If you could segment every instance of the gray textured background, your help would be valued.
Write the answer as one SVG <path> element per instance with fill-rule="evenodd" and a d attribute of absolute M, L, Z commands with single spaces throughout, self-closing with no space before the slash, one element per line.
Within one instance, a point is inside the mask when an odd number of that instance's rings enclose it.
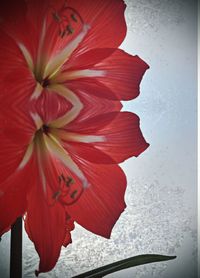
<path fill-rule="evenodd" d="M 142 129 L 145 137 L 151 145 L 149 149 L 138 158 L 133 158 L 122 164 L 128 178 L 128 188 L 126 194 L 127 208 L 114 228 L 111 239 L 107 240 L 93 235 L 77 225 L 73 234 L 73 244 L 63 251 L 55 269 L 49 273 L 40 277 L 70 277 L 74 275 L 120 259 L 144 253 L 158 253 L 178 256 L 176 260 L 170 262 L 153 264 L 135 268 L 107 276 L 109 277 L 124 278 L 190 278 L 197 277 L 196 269 L 197 237 L 196 227 L 197 193 L 196 160 L 196 130 L 197 121 L 196 117 L 197 81 L 197 1 L 182 0 L 126 0 L 127 6 L 126 15 L 128 26 L 128 35 L 121 48 L 132 54 L 137 54 L 151 65 L 143 80 L 141 87 L 141 94 L 139 98 L 124 105 L 124 109 L 132 111 L 140 116 Z M 37 268 L 38 258 L 30 241 L 24 236 L 24 277 L 29 278 L 34 277 L 33 271 Z M 6 234 L 0 244 L 0 258 L 1 278 L 8 277 L 8 254 L 9 234 Z"/>

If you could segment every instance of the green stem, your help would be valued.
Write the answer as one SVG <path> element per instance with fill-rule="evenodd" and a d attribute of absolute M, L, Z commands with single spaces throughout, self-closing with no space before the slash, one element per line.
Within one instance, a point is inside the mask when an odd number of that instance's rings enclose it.
<path fill-rule="evenodd" d="M 11 229 L 11 238 L 10 257 L 10 278 L 22 278 L 22 219 L 20 216 L 12 226 Z"/>

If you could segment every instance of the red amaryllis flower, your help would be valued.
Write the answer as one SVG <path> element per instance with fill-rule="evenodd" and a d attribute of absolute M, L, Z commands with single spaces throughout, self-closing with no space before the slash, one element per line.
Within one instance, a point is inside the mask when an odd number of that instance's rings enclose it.
<path fill-rule="evenodd" d="M 101 1 L 99 0 L 43 1 L 22 0 L 12 3 L 1 1 L 0 44 L 1 75 L 0 94 L 2 108 L 0 117 L 1 123 L 0 143 L 3 147 L 0 151 L 0 235 L 8 230 L 17 217 L 24 215 L 26 231 L 33 242 L 40 257 L 39 269 L 36 274 L 51 270 L 56 264 L 62 245 L 67 246 L 71 241 L 70 231 L 74 228 L 74 221 L 96 234 L 109 237 L 113 226 L 125 207 L 124 196 L 126 185 L 126 178 L 118 164 L 132 156 L 137 156 L 148 147 L 139 128 L 139 118 L 132 113 L 122 112 L 120 100 L 131 100 L 139 94 L 139 84 L 148 65 L 136 56 L 131 56 L 117 48 L 125 37 L 126 29 L 124 14 L 125 5 L 122 0 Z"/>

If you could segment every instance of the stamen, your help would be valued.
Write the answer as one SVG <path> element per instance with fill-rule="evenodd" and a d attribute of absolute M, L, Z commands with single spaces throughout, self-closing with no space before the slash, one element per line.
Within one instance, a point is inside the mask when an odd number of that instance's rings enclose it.
<path fill-rule="evenodd" d="M 73 172 L 82 182 L 83 183 L 83 187 L 87 187 L 88 186 L 88 182 L 86 178 L 81 170 L 76 163 L 75 163 L 67 152 L 56 139 L 56 138 L 49 134 L 49 136 L 44 136 L 45 143 L 49 151 L 62 162 L 65 166 L 69 168 L 69 170 Z"/>
<path fill-rule="evenodd" d="M 57 73 L 62 66 L 68 59 L 71 54 L 77 47 L 86 35 L 87 34 L 90 27 L 88 27 L 90 26 L 85 24 L 84 23 L 83 28 L 79 35 L 73 40 L 58 54 L 54 57 L 48 62 L 44 72 L 44 76 L 46 77 L 49 76 L 49 78 L 50 78 Z"/>
<path fill-rule="evenodd" d="M 57 11 L 52 7 L 53 10 L 52 15 L 54 20 L 58 23 L 59 29 L 59 35 L 62 39 L 65 35 L 69 35 L 73 33 L 73 23 L 77 24 L 79 21 L 83 26 L 84 22 L 81 16 L 76 10 L 72 8 L 67 6 L 65 2 L 63 6 L 59 11 Z M 70 14 L 67 13 L 69 10 Z"/>

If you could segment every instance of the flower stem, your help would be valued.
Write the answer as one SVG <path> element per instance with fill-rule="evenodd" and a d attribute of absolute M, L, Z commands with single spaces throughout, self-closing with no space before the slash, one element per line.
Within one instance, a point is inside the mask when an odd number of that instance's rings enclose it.
<path fill-rule="evenodd" d="M 22 219 L 20 216 L 12 226 L 11 229 L 11 239 L 10 258 L 10 278 L 22 278 Z"/>

